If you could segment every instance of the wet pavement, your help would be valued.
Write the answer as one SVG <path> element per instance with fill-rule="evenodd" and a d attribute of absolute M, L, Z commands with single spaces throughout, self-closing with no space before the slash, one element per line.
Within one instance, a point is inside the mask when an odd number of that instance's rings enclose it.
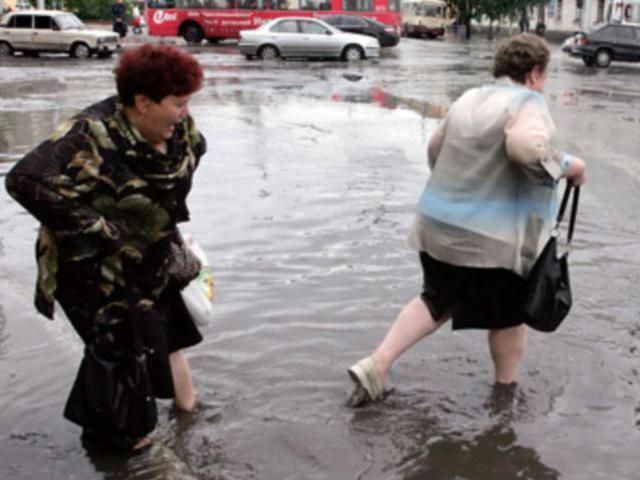
<path fill-rule="evenodd" d="M 81 345 L 61 315 L 53 323 L 37 316 L 31 304 L 36 270 L 32 254 L 36 223 L 0 190 L 0 479 L 430 479 L 637 479 L 640 437 L 640 162 L 640 65 L 614 64 L 607 70 L 588 69 L 555 48 L 546 93 L 564 147 L 588 161 L 588 184 L 584 190 L 571 259 L 575 306 L 565 324 L 553 336 L 532 332 L 518 387 L 514 393 L 492 390 L 492 370 L 484 333 L 442 331 L 413 348 L 393 368 L 391 379 L 397 390 L 385 403 L 354 411 L 343 406 L 350 386 L 345 369 L 376 345 L 400 308 L 421 286 L 417 256 L 404 243 L 414 207 L 428 173 L 424 154 L 428 137 L 448 105 L 467 88 L 488 81 L 492 44 L 478 38 L 473 44 L 403 39 L 399 47 L 384 52 L 380 61 L 358 64 L 297 61 L 266 63 L 245 60 L 232 45 L 190 47 L 206 69 L 206 86 L 193 99 L 192 112 L 209 143 L 189 200 L 193 220 L 183 228 L 197 238 L 213 263 L 217 282 L 216 321 L 204 329 L 205 341 L 188 352 L 201 402 L 195 415 L 177 414 L 163 401 L 153 449 L 130 459 L 88 453 L 79 445 L 78 428 L 62 419 L 62 409 L 80 358 Z M 38 59 L 17 57 L 0 61 L 0 176 L 65 118 L 114 91 L 111 73 L 115 60 L 79 61 L 52 55 Z"/>

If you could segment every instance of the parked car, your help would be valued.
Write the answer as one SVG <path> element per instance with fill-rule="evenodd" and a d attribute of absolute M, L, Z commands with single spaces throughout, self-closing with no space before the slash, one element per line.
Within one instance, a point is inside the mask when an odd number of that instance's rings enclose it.
<path fill-rule="evenodd" d="M 381 23 L 376 20 L 365 17 L 349 15 L 336 15 L 332 16 L 322 17 L 322 20 L 342 31 L 367 35 L 377 38 L 381 47 L 391 47 L 395 46 L 399 43 L 400 37 L 395 26 Z"/>
<path fill-rule="evenodd" d="M 248 58 L 257 57 L 264 60 L 269 60 L 281 57 L 324 57 L 340 58 L 347 61 L 353 61 L 380 56 L 380 45 L 377 39 L 368 36 L 343 32 L 320 20 L 306 17 L 283 17 L 267 22 L 255 30 L 241 30 L 238 45 L 239 51 Z"/>
<path fill-rule="evenodd" d="M 563 46 L 563 50 L 572 56 L 581 58 L 585 64 L 589 66 L 594 65 L 601 68 L 607 68 L 612 61 L 640 61 L 640 25 L 632 24 L 604 23 L 596 25 L 588 32 L 581 32 L 575 35 L 573 44 L 568 40 Z"/>
<path fill-rule="evenodd" d="M 20 51 L 26 54 L 36 54 L 40 52 L 65 52 L 75 58 L 87 58 L 94 54 L 103 57 L 109 57 L 118 47 L 118 36 L 112 32 L 104 30 L 93 30 L 87 29 L 78 17 L 72 13 L 60 11 L 46 10 L 27 10 L 13 12 L 4 16 L 0 24 L 0 56 L 9 56 Z"/>

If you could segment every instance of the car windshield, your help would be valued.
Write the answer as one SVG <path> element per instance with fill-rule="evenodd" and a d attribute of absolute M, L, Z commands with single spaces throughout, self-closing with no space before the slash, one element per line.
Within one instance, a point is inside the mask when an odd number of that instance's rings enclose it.
<path fill-rule="evenodd" d="M 56 22 L 61 30 L 80 29 L 84 29 L 84 25 L 80 19 L 76 15 L 69 13 L 59 15 L 55 17 Z"/>

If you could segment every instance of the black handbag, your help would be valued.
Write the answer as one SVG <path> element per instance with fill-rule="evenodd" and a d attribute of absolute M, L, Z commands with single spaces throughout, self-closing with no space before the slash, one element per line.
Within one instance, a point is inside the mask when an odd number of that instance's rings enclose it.
<path fill-rule="evenodd" d="M 524 304 L 524 311 L 525 323 L 532 328 L 544 332 L 554 332 L 570 311 L 572 304 L 572 295 L 568 265 L 569 246 L 572 239 L 577 213 L 580 188 L 567 184 L 558 213 L 556 220 L 556 224 L 548 241 L 535 263 L 527 279 L 527 287 Z M 572 191 L 573 197 L 568 228 L 566 250 L 559 258 L 557 250 L 557 235 Z"/>
<path fill-rule="evenodd" d="M 89 439 L 98 441 L 117 449 L 129 450 L 139 440 L 154 430 L 158 419 L 156 402 L 148 372 L 146 354 L 143 349 L 135 319 L 133 325 L 135 351 L 130 352 L 105 355 L 100 353 L 101 348 L 96 342 L 87 344 L 78 372 L 64 409 L 65 418 L 83 427 L 85 433 Z"/>

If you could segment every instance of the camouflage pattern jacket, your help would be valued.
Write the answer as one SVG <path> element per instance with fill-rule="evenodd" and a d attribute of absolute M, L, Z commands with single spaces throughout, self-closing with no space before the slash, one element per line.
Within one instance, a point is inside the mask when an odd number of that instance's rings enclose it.
<path fill-rule="evenodd" d="M 35 304 L 40 313 L 53 319 L 54 299 L 59 301 L 72 322 L 85 341 L 96 323 L 118 323 L 134 297 L 137 308 L 149 309 L 168 285 L 176 279 L 180 288 L 198 273 L 195 265 L 184 275 L 185 265 L 175 260 L 188 257 L 176 225 L 190 219 L 185 200 L 192 184 L 192 177 L 207 144 L 189 116 L 177 125 L 165 155 L 158 152 L 140 134 L 128 120 L 117 97 L 111 97 L 88 108 L 60 126 L 51 137 L 29 153 L 13 167 L 6 179 L 7 191 L 41 223 L 36 248 L 38 271 Z"/>

